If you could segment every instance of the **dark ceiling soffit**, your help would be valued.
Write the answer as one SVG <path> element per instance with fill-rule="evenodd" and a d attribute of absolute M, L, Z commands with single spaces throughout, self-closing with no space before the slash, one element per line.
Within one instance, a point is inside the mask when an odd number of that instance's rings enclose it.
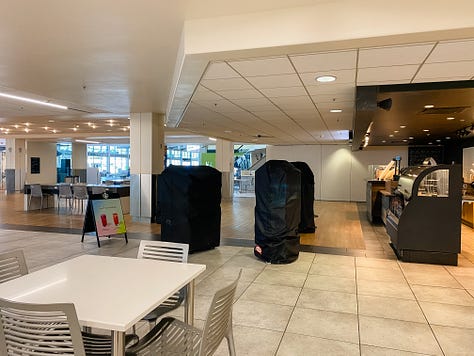
<path fill-rule="evenodd" d="M 361 88 L 365 88 L 378 87 L 378 92 L 381 93 L 394 92 L 415 91 L 438 90 L 449 89 L 453 89 L 474 88 L 474 80 L 466 80 L 464 81 L 455 81 L 433 82 L 423 83 L 401 84 L 385 85 L 377 86 L 357 87 L 357 91 Z"/>
<path fill-rule="evenodd" d="M 357 87 L 356 98 L 356 115 L 354 115 L 353 124 L 353 136 L 352 151 L 358 151 L 363 144 L 368 129 L 377 109 L 377 102 L 378 86 L 365 86 L 363 87 Z"/>

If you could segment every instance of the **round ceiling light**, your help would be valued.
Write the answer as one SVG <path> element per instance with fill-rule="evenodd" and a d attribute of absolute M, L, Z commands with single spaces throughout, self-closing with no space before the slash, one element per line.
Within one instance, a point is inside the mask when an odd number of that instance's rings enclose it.
<path fill-rule="evenodd" d="M 456 118 L 452 117 L 448 117 L 445 119 L 449 120 L 453 120 Z"/>
<path fill-rule="evenodd" d="M 430 104 L 428 104 L 423 107 L 427 109 L 434 108 L 434 105 Z"/>
<path fill-rule="evenodd" d="M 323 83 L 332 82 L 336 80 L 336 76 L 332 75 L 324 75 L 316 77 L 316 81 Z"/>
<path fill-rule="evenodd" d="M 340 113 L 344 110 L 340 109 L 330 109 L 330 112 L 333 113 Z"/>

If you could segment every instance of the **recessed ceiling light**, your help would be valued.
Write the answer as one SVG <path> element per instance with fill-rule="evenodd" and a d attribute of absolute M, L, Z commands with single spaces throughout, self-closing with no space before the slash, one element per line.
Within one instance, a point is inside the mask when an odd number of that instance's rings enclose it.
<path fill-rule="evenodd" d="M 410 136 L 409 139 L 412 140 L 415 138 L 412 136 Z"/>
<path fill-rule="evenodd" d="M 408 142 L 408 140 L 407 139 L 403 139 L 403 142 Z"/>
<path fill-rule="evenodd" d="M 404 129 L 405 127 L 406 129 L 406 125 L 400 125 L 400 128 Z"/>
<path fill-rule="evenodd" d="M 213 137 L 209 137 L 209 140 L 213 141 L 217 141 L 217 139 Z"/>
<path fill-rule="evenodd" d="M 466 120 L 464 119 L 460 119 L 461 122 L 464 122 Z"/>
<path fill-rule="evenodd" d="M 53 133 L 56 133 L 59 132 L 55 129 L 52 130 Z"/>
<path fill-rule="evenodd" d="M 110 132 L 113 131 L 109 129 L 105 131 Z"/>
<path fill-rule="evenodd" d="M 75 131 L 79 130 L 75 127 L 71 129 L 74 131 Z"/>
<path fill-rule="evenodd" d="M 432 142 L 427 143 L 430 145 L 431 145 L 434 143 Z"/>
<path fill-rule="evenodd" d="M 382 140 L 382 143 L 386 143 L 386 140 Z"/>
<path fill-rule="evenodd" d="M 424 132 L 429 132 L 431 130 L 427 129 L 423 129 Z"/>
<path fill-rule="evenodd" d="M 441 142 L 441 140 L 439 139 L 437 139 L 436 142 Z"/>
<path fill-rule="evenodd" d="M 332 75 L 324 75 L 316 77 L 316 81 L 323 83 L 332 82 L 336 80 L 336 76 Z"/>
<path fill-rule="evenodd" d="M 51 119 L 47 121 L 49 122 L 50 123 L 56 122 L 55 121 Z"/>
<path fill-rule="evenodd" d="M 27 133 L 31 130 L 27 128 L 26 128 L 23 130 Z"/>
<path fill-rule="evenodd" d="M 453 120 L 456 118 L 452 117 L 448 117 L 445 119 L 449 120 Z"/>
<path fill-rule="evenodd" d="M 434 105 L 430 104 L 428 104 L 423 107 L 427 109 L 434 108 Z"/>
<path fill-rule="evenodd" d="M 18 126 L 20 125 L 16 124 L 13 126 L 17 129 L 20 127 Z"/>
<path fill-rule="evenodd" d="M 42 128 L 45 130 L 48 130 L 50 128 L 46 126 Z"/>
<path fill-rule="evenodd" d="M 394 137 L 394 135 L 392 134 L 390 134 L 389 137 Z"/>
<path fill-rule="evenodd" d="M 330 112 L 333 113 L 341 113 L 342 111 L 342 109 L 331 109 Z"/>
<path fill-rule="evenodd" d="M 399 133 L 399 130 L 394 130 L 394 133 Z"/>
<path fill-rule="evenodd" d="M 226 130 L 223 132 L 228 133 L 232 133 L 232 131 L 230 130 Z"/>

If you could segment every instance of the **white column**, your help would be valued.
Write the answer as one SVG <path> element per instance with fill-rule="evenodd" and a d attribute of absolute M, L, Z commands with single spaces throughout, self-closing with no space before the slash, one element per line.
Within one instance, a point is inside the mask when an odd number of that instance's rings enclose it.
<path fill-rule="evenodd" d="M 233 142 L 228 141 L 220 139 L 216 140 L 216 167 L 222 174 L 222 199 L 232 199 L 233 195 L 233 183 L 234 153 Z"/>
<path fill-rule="evenodd" d="M 25 182 L 26 168 L 25 143 L 25 139 L 11 139 L 9 137 L 6 141 L 6 150 L 5 173 L 7 177 L 7 184 L 6 188 L 8 193 L 16 191 L 22 190 Z"/>
<path fill-rule="evenodd" d="M 130 116 L 130 171 L 131 175 L 130 200 L 130 213 L 134 221 L 150 222 L 152 215 L 152 205 L 156 204 L 156 199 L 153 181 L 156 180 L 156 176 L 164 170 L 164 115 L 153 113 L 132 113 Z"/>

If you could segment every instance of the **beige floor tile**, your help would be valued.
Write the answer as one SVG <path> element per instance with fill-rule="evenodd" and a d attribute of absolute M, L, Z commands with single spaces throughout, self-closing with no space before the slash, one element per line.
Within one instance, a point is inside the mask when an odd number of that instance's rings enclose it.
<path fill-rule="evenodd" d="M 446 266 L 446 268 L 448 271 L 450 273 L 455 276 L 461 276 L 474 277 L 474 263 L 472 267 L 460 267 L 459 265 L 457 266 Z"/>
<path fill-rule="evenodd" d="M 267 264 L 266 266 L 266 270 L 271 270 L 287 272 L 300 273 L 304 273 L 306 274 L 310 268 L 312 264 L 311 261 L 300 261 L 298 260 L 289 264 Z"/>
<path fill-rule="evenodd" d="M 370 280 L 392 282 L 401 283 L 405 282 L 405 278 L 400 270 L 384 269 L 380 269 L 368 267 L 357 267 L 356 272 L 358 280 Z"/>
<path fill-rule="evenodd" d="M 223 288 L 228 285 L 235 280 L 235 278 L 231 279 L 217 279 L 213 278 L 212 274 L 200 282 L 196 284 L 195 291 L 196 295 L 210 296 L 211 297 L 219 290 Z M 250 282 L 239 280 L 237 287 L 236 293 L 236 297 L 240 296 L 248 287 L 250 284 Z"/>
<path fill-rule="evenodd" d="M 357 316 L 353 314 L 332 312 L 326 311 L 302 308 L 296 307 L 288 325 L 287 332 L 310 336 L 320 337 L 326 339 L 337 340 L 352 343 L 358 343 L 358 337 Z"/>
<path fill-rule="evenodd" d="M 264 271 L 259 274 L 256 278 L 254 282 L 256 283 L 272 285 L 276 284 L 277 285 L 283 285 L 295 287 L 303 287 L 304 284 L 307 277 L 307 273 L 298 273 L 279 271 L 269 269 L 265 269 Z"/>
<path fill-rule="evenodd" d="M 240 299 L 234 304 L 233 311 L 233 319 L 234 325 L 238 325 L 261 328 L 277 331 L 284 331 L 287 325 L 291 315 L 293 307 L 258 302 Z"/>
<path fill-rule="evenodd" d="M 338 255 L 322 254 L 316 254 L 316 256 L 313 262 L 314 263 L 325 263 L 323 264 L 342 266 L 342 265 L 347 266 L 351 266 L 349 267 L 355 266 L 355 258 L 351 256 Z"/>
<path fill-rule="evenodd" d="M 239 254 L 230 258 L 225 262 L 227 266 L 233 266 L 249 268 L 260 270 L 262 270 L 267 264 L 264 262 L 256 258 L 255 256 L 251 255 L 245 255 Z"/>
<path fill-rule="evenodd" d="M 329 311 L 350 313 L 357 314 L 357 308 L 356 295 L 354 294 L 336 292 L 310 289 L 303 289 L 298 299 L 297 306 L 303 308 L 317 309 Z"/>
<path fill-rule="evenodd" d="M 456 275 L 455 278 L 463 288 L 468 289 L 474 289 L 474 277 L 468 276 L 462 276 Z"/>
<path fill-rule="evenodd" d="M 441 355 L 442 353 L 434 337 L 428 324 L 416 323 L 389 319 L 364 316 L 359 316 L 360 334 L 360 339 L 362 344 L 377 346 L 405 351 L 415 352 L 424 354 L 437 355 Z"/>
<path fill-rule="evenodd" d="M 309 336 L 294 334 L 286 332 L 278 350 L 277 356 L 325 356 L 329 355 L 334 356 L 359 356 L 359 348 L 357 344 L 325 339 Z M 253 354 L 256 355 L 260 355 L 260 351 Z"/>
<path fill-rule="evenodd" d="M 395 270 L 400 271 L 400 268 L 397 262 L 397 261 L 388 260 L 384 259 L 369 258 L 365 257 L 356 257 L 356 266 L 359 267 L 366 267 L 384 269 Z"/>
<path fill-rule="evenodd" d="M 425 323 L 426 320 L 418 304 L 415 300 L 392 298 L 375 296 L 359 295 L 358 297 L 359 313 L 361 315 L 385 318 L 408 321 Z"/>
<path fill-rule="evenodd" d="M 309 272 L 311 274 L 315 274 L 322 275 L 339 277 L 346 278 L 355 278 L 355 267 L 347 265 L 334 265 L 328 264 L 321 262 L 322 263 L 316 262 L 318 263 L 313 263 Z"/>
<path fill-rule="evenodd" d="M 310 262 L 312 263 L 316 255 L 315 253 L 305 252 L 299 252 L 298 261 L 306 262 Z"/>
<path fill-rule="evenodd" d="M 474 307 L 445 304 L 426 302 L 420 302 L 420 305 L 424 313 L 430 324 L 434 325 L 451 326 L 453 327 L 468 328 L 474 329 Z"/>
<path fill-rule="evenodd" d="M 418 285 L 411 285 L 412 289 L 416 297 L 420 301 L 435 302 L 440 303 L 460 305 L 469 306 L 474 306 L 474 299 L 466 290 L 462 289 L 449 288 L 441 287 L 437 287 Z"/>
<path fill-rule="evenodd" d="M 356 293 L 356 284 L 354 278 L 344 278 L 331 276 L 319 275 L 308 275 L 308 276 L 304 285 L 304 288 L 333 291 L 339 292 L 352 293 Z"/>
<path fill-rule="evenodd" d="M 408 352 L 394 349 L 384 348 L 368 345 L 361 345 L 361 356 L 428 356 L 428 354 L 424 354 L 418 353 Z"/>
<path fill-rule="evenodd" d="M 236 354 L 240 356 L 252 356 L 257 354 L 260 356 L 271 356 L 275 355 L 278 346 L 282 337 L 283 333 L 275 331 L 242 326 L 234 325 L 233 330 Z M 229 356 L 227 340 L 225 338 L 219 347 L 213 355 L 216 356 Z"/>
<path fill-rule="evenodd" d="M 395 283 L 378 281 L 360 280 L 357 283 L 357 288 L 358 294 L 363 295 L 383 296 L 390 297 L 406 299 L 414 299 L 414 296 L 412 292 L 407 283 Z"/>
<path fill-rule="evenodd" d="M 440 344 L 442 349 L 446 355 L 474 355 L 474 329 L 464 329 L 451 327 L 439 326 L 434 325 L 432 327 L 435 334 Z"/>
<path fill-rule="evenodd" d="M 241 296 L 241 300 L 250 300 L 265 303 L 293 306 L 295 305 L 301 292 L 301 288 L 295 287 L 276 285 L 271 285 L 252 283 L 245 291 Z"/>
<path fill-rule="evenodd" d="M 426 270 L 420 269 L 420 271 L 416 270 L 405 271 L 405 276 L 409 284 L 414 284 L 425 285 L 445 287 L 452 288 L 462 288 L 462 287 L 451 274 L 444 269 L 438 269 Z"/>
<path fill-rule="evenodd" d="M 443 271 L 447 271 L 445 267 L 441 265 L 428 264 L 420 263 L 407 262 L 399 261 L 400 268 L 405 272 L 420 272 L 435 273 Z"/>
<path fill-rule="evenodd" d="M 241 270 L 242 274 L 240 278 L 240 281 L 248 282 L 252 282 L 261 272 L 257 269 L 234 266 L 224 264 L 224 265 L 214 271 L 213 272 L 211 278 L 220 279 L 230 280 L 234 280 L 238 275 Z"/>

